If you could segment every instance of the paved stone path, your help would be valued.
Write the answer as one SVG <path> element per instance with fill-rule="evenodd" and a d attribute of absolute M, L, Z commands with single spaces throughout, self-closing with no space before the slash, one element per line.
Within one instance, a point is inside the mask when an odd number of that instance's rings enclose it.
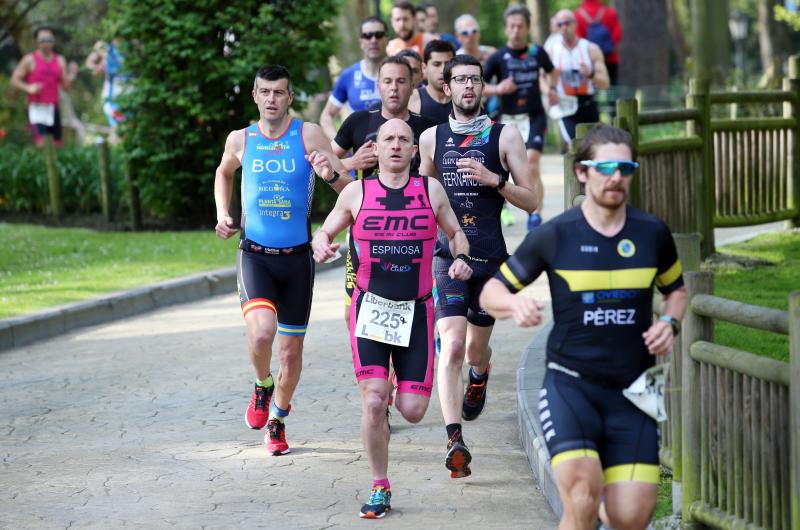
<path fill-rule="evenodd" d="M 443 465 L 446 439 L 436 392 L 424 421 L 410 426 L 395 412 L 390 453 L 390 477 L 393 487 L 393 512 L 381 522 L 360 521 L 356 515 L 372 484 L 359 433 L 360 404 L 342 313 L 342 268 L 319 273 L 305 351 L 304 371 L 286 427 L 292 453 L 278 458 L 265 454 L 261 433 L 247 429 L 242 418 L 252 387 L 252 373 L 247 356 L 244 326 L 234 294 L 167 308 L 0 354 L 0 528 L 231 528 L 245 525 L 258 528 L 345 528 L 378 525 L 384 528 L 555 528 L 557 522 L 537 488 L 520 445 L 517 427 L 515 373 L 520 357 L 533 334 L 504 321 L 496 326 L 492 344 L 495 356 L 486 412 L 475 422 L 465 424 L 465 437 L 474 456 L 472 477 L 453 481 Z M 548 192 L 546 218 L 561 207 L 559 162 L 555 157 L 545 164 Z M 525 233 L 522 214 L 517 211 L 518 223 L 506 232 L 512 249 Z"/>

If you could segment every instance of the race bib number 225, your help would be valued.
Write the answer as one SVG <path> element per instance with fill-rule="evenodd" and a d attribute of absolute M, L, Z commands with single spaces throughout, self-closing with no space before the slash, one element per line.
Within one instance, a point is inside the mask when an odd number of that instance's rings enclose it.
<path fill-rule="evenodd" d="M 415 301 L 397 301 L 386 299 L 371 293 L 367 292 L 362 299 L 356 325 L 356 337 L 373 340 L 403 347 L 407 347 L 410 342 L 410 338 L 414 312 Z"/>

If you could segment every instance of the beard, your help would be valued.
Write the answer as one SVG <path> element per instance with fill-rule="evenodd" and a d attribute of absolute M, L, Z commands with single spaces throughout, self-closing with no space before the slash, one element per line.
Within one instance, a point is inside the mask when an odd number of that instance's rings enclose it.
<path fill-rule="evenodd" d="M 398 32 L 398 36 L 404 41 L 409 41 L 412 37 L 414 33 L 414 32 L 413 28 L 402 33 Z"/>
<path fill-rule="evenodd" d="M 477 116 L 480 111 L 480 104 L 481 100 L 476 96 L 473 104 L 469 105 L 453 103 L 456 109 L 462 114 L 466 116 L 471 118 Z"/>
<path fill-rule="evenodd" d="M 628 191 L 623 188 L 612 188 L 610 189 L 605 189 L 598 193 L 593 195 L 593 201 L 599 206 L 611 210 L 615 210 L 621 207 L 624 208 L 628 198 Z M 606 193 L 611 191 L 615 191 L 622 195 L 612 197 Z"/>

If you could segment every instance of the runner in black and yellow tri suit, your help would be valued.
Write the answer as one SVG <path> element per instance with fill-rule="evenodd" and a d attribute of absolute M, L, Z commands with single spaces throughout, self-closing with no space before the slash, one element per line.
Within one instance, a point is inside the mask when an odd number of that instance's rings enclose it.
<path fill-rule="evenodd" d="M 686 304 L 686 293 L 674 241 L 666 225 L 655 217 L 625 204 L 635 166 L 629 133 L 601 124 L 587 134 L 576 157 L 575 173 L 586 186 L 586 201 L 533 231 L 486 285 L 480 299 L 483 307 L 497 318 L 513 317 L 519 326 L 537 325 L 542 305 L 518 292 L 546 271 L 552 296 L 554 325 L 547 342 L 547 369 L 540 394 L 539 411 L 544 437 L 552 459 L 564 510 L 562 528 L 595 528 L 602 495 L 604 510 L 600 511 L 606 525 L 613 528 L 646 528 L 654 510 L 659 477 L 657 423 L 626 398 L 621 392 L 656 362 L 654 356 L 670 353 Z M 652 301 L 654 284 L 665 297 L 661 318 L 653 322 Z"/>

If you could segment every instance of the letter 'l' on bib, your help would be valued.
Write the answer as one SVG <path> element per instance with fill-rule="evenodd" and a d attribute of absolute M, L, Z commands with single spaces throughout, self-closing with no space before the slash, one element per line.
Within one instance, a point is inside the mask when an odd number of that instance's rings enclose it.
<path fill-rule="evenodd" d="M 386 299 L 366 291 L 362 299 L 357 319 L 355 336 L 402 347 L 407 347 L 410 341 L 415 305 L 415 301 L 397 301 Z"/>

